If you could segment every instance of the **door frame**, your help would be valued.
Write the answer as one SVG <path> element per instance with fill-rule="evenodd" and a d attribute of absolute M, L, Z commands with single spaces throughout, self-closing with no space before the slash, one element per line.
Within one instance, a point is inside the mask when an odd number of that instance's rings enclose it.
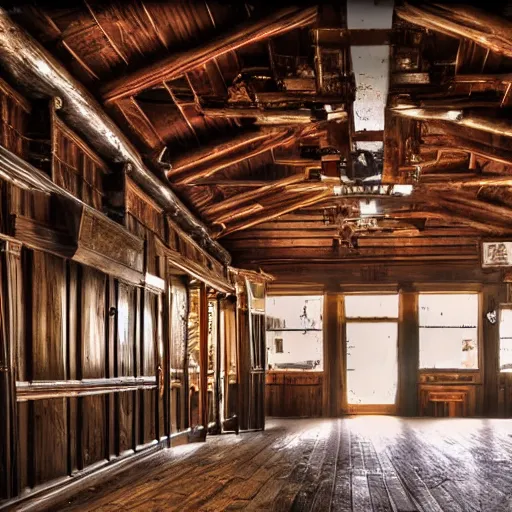
<path fill-rule="evenodd" d="M 399 382 L 399 335 L 400 323 L 399 319 L 400 301 L 400 293 L 395 290 L 367 290 L 355 292 L 341 292 L 342 296 L 341 305 L 340 309 L 341 337 L 344 364 L 342 365 L 343 399 L 343 403 L 342 407 L 344 414 L 353 415 L 396 415 L 398 410 Z M 397 385 L 395 401 L 393 404 L 348 404 L 348 397 L 347 360 L 347 323 L 396 323 L 397 327 L 396 347 L 397 349 Z M 359 296 L 370 295 L 397 295 L 398 299 L 398 311 L 396 317 L 346 317 L 345 296 Z"/>

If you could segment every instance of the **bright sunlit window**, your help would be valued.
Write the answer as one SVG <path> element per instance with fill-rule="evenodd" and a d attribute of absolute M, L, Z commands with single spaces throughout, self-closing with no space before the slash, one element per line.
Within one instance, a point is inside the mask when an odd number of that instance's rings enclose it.
<path fill-rule="evenodd" d="M 283 296 L 273 297 L 266 297 L 266 339 L 268 368 L 279 370 L 323 370 L 323 343 L 322 322 L 323 296 Z"/>
<path fill-rule="evenodd" d="M 420 369 L 478 369 L 478 294 L 419 294 L 419 319 Z"/>
<path fill-rule="evenodd" d="M 346 325 L 347 359 L 347 397 L 349 405 L 379 405 L 394 404 L 396 400 L 397 380 L 397 343 L 399 298 L 397 294 L 387 295 L 348 295 L 344 296 Z"/>
<path fill-rule="evenodd" d="M 499 327 L 500 343 L 500 370 L 504 372 L 512 372 L 512 309 L 506 308 L 502 308 L 500 311 L 500 323 Z"/>

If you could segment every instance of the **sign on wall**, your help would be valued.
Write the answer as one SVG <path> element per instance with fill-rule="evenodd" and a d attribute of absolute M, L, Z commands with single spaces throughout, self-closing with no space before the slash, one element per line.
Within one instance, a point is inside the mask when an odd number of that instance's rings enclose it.
<path fill-rule="evenodd" d="M 488 241 L 486 242 L 482 242 L 482 267 L 507 267 L 512 266 L 512 242 L 504 241 Z"/>

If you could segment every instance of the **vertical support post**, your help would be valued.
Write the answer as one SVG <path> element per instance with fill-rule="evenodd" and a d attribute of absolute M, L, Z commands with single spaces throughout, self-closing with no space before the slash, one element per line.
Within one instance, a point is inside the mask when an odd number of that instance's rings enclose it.
<path fill-rule="evenodd" d="M 418 296 L 417 292 L 407 289 L 401 289 L 399 296 L 399 315 L 398 338 L 398 374 L 397 397 L 397 411 L 400 416 L 416 416 L 418 413 L 418 377 L 419 355 L 419 331 L 418 308 Z"/>
<path fill-rule="evenodd" d="M 343 345 L 343 339 L 341 329 L 342 308 L 343 306 L 341 293 L 327 292 L 324 296 L 323 331 L 324 365 L 323 398 L 323 415 L 327 417 L 337 417 L 341 415 L 346 401 L 345 354 L 347 349 Z"/>
<path fill-rule="evenodd" d="M 1 290 L 0 295 L 0 429 L 0 476 L 0 498 L 11 499 L 19 494 L 19 472 L 18 455 L 19 443 L 17 427 L 16 376 L 15 357 L 22 333 L 21 327 L 22 301 L 23 300 L 21 274 L 21 244 L 10 240 L 0 240 L 0 247 L 1 252 L 0 279 Z"/>
<path fill-rule="evenodd" d="M 250 388 L 251 363 L 250 354 L 250 341 L 249 323 L 250 319 L 245 282 L 237 282 L 236 286 L 237 290 L 237 307 L 236 311 L 237 339 L 238 371 L 239 375 L 238 409 L 240 429 L 244 430 L 249 428 Z"/>
<path fill-rule="evenodd" d="M 494 311 L 498 312 L 500 302 L 504 302 L 507 297 L 507 292 L 506 285 L 484 285 L 482 294 L 480 323 L 481 321 L 481 342 L 479 346 L 480 354 L 479 360 L 483 362 L 483 415 L 490 417 L 494 417 L 498 416 L 499 410 L 499 379 L 500 375 L 499 366 L 499 352 L 500 348 L 499 329 L 499 322 L 491 323 L 487 317 L 488 312 Z"/>
<path fill-rule="evenodd" d="M 200 350 L 200 410 L 199 414 L 202 426 L 207 430 L 208 424 L 208 397 L 207 392 L 208 382 L 208 305 L 206 285 L 201 282 L 200 289 L 200 315 L 199 313 Z"/>
<path fill-rule="evenodd" d="M 221 434 L 222 426 L 221 422 L 223 418 L 222 409 L 222 397 L 223 399 L 222 384 L 223 380 L 220 373 L 224 371 L 223 357 L 224 353 L 223 346 L 225 336 L 223 336 L 224 332 L 222 328 L 222 310 L 223 306 L 220 294 L 217 294 L 216 301 L 216 319 L 217 324 L 216 333 L 216 350 L 215 373 L 214 377 L 215 379 L 215 412 L 216 432 Z"/>

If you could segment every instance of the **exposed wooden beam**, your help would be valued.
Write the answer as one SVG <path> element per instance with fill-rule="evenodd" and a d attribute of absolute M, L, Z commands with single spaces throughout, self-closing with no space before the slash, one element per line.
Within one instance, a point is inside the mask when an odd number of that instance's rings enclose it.
<path fill-rule="evenodd" d="M 227 34 L 220 35 L 207 43 L 180 53 L 174 53 L 163 59 L 107 84 L 102 91 L 103 101 L 110 102 L 128 96 L 133 96 L 143 90 L 162 82 L 170 80 L 201 66 L 213 59 L 249 44 L 278 35 L 293 29 L 313 23 L 316 18 L 317 11 L 316 7 L 301 9 L 290 7 L 276 12 L 260 20 L 252 20 L 238 26 Z"/>
<path fill-rule="evenodd" d="M 199 183 L 186 185 L 192 187 L 212 187 L 241 188 L 258 188 L 265 185 L 268 182 L 265 180 L 224 180 L 220 179 L 204 180 Z"/>
<path fill-rule="evenodd" d="M 376 248 L 365 247 L 346 252 L 337 250 L 331 246 L 317 247 L 281 247 L 253 248 L 252 250 L 232 248 L 231 251 L 235 261 L 275 260 L 292 262 L 305 261 L 311 262 L 315 261 L 356 260 L 364 260 L 373 261 L 377 259 L 382 259 L 387 262 L 393 260 L 399 261 L 412 259 L 425 260 L 478 260 L 478 250 L 476 242 L 474 245 L 461 246 L 421 247 L 392 247 Z"/>
<path fill-rule="evenodd" d="M 440 219 L 454 221 L 475 229 L 481 232 L 494 235 L 498 234 L 504 231 L 504 228 L 493 226 L 486 222 L 467 217 L 463 215 L 451 204 L 448 204 L 448 211 L 436 210 L 434 206 L 424 207 L 423 211 L 398 212 L 386 214 L 386 217 L 401 219 L 421 218 L 432 219 Z M 507 232 L 511 232 L 511 230 L 506 230 Z M 441 207 L 444 205 L 438 205 Z"/>
<path fill-rule="evenodd" d="M 0 61 L 4 73 L 17 83 L 19 87 L 34 90 L 35 87 L 40 94 L 50 97 L 59 96 L 62 100 L 62 111 L 71 127 L 77 130 L 98 152 L 102 157 L 117 162 L 130 162 L 132 177 L 165 211 L 175 215 L 175 220 L 181 228 L 192 236 L 204 248 L 221 261 L 229 264 L 230 256 L 221 245 L 212 240 L 205 225 L 196 218 L 177 197 L 167 183 L 161 180 L 145 164 L 141 156 L 116 124 L 106 114 L 91 94 L 42 46 L 23 29 L 14 23 L 5 9 L 0 8 Z"/>
<path fill-rule="evenodd" d="M 215 160 L 206 166 L 200 167 L 184 175 L 180 174 L 179 176 L 173 178 L 173 182 L 179 185 L 188 185 L 209 177 L 215 174 L 221 170 L 233 165 L 237 164 L 245 160 L 259 155 L 276 147 L 292 143 L 295 139 L 297 135 L 295 131 L 291 130 L 275 133 L 272 137 L 265 140 L 252 149 L 244 153 L 237 152 L 234 154 L 228 154 L 222 158 Z"/>
<path fill-rule="evenodd" d="M 311 109 L 303 108 L 289 109 L 265 108 L 248 108 L 232 107 L 218 108 L 204 107 L 203 111 L 206 117 L 214 117 L 228 119 L 236 118 L 255 119 L 256 124 L 261 125 L 282 125 L 297 124 L 301 125 L 321 121 L 314 114 Z M 341 121 L 345 121 L 348 119 L 347 112 L 337 112 L 331 116 Z M 327 114 L 328 121 L 331 114 Z"/>
<path fill-rule="evenodd" d="M 447 122 L 463 126 L 468 128 L 480 130 L 497 135 L 508 137 L 512 137 L 512 123 L 507 119 L 498 119 L 494 117 L 488 117 L 470 110 L 465 110 L 451 109 L 446 107 L 430 108 L 422 108 L 409 103 L 390 108 L 394 114 L 422 121 L 434 120 Z"/>
<path fill-rule="evenodd" d="M 274 165 L 281 165 L 293 167 L 310 168 L 321 168 L 322 164 L 321 165 L 321 160 L 317 160 L 300 158 L 274 158 Z"/>
<path fill-rule="evenodd" d="M 187 170 L 207 163 L 211 161 L 245 149 L 248 146 L 273 138 L 277 137 L 286 133 L 286 129 L 278 129 L 274 131 L 270 131 L 266 129 L 261 129 L 257 131 L 252 131 L 240 135 L 230 140 L 219 143 L 215 141 L 195 151 L 189 152 L 185 155 L 169 161 L 171 168 L 167 173 L 167 177 L 170 178 Z"/>
<path fill-rule="evenodd" d="M 475 247 L 479 236 L 467 237 L 462 237 L 455 235 L 448 237 L 438 237 L 398 235 L 382 237 L 378 234 L 370 233 L 368 234 L 358 234 L 357 238 L 358 242 L 358 248 L 391 248 L 389 249 L 408 247 L 425 248 L 454 247 Z M 311 248 L 318 247 L 332 247 L 333 236 L 325 233 L 325 236 L 307 237 L 269 238 L 251 238 L 234 240 L 230 238 L 229 247 L 236 250 L 245 249 L 249 250 L 255 248 L 290 248 L 307 247 Z"/>
<path fill-rule="evenodd" d="M 304 182 L 305 176 L 302 172 L 279 180 L 269 182 L 257 189 L 235 195 L 208 207 L 202 212 L 202 214 L 209 217 L 248 202 L 267 194 L 275 192 L 280 189 L 285 188 L 289 185 Z"/>
<path fill-rule="evenodd" d="M 476 174 L 461 175 L 457 174 L 429 174 L 420 177 L 420 183 L 428 187 L 433 186 L 438 186 L 446 189 L 447 186 L 455 188 L 466 188 L 488 186 L 493 186 L 512 187 L 512 175 L 508 176 L 484 176 Z"/>
<path fill-rule="evenodd" d="M 323 95 L 319 95 L 314 91 L 309 92 L 307 91 L 280 91 L 276 92 L 255 92 L 255 99 L 256 103 L 261 105 L 282 104 L 312 103 L 333 104 L 339 104 L 343 102 L 340 96 Z"/>
<path fill-rule="evenodd" d="M 512 23 L 504 17 L 498 17 L 465 5 L 438 5 L 424 4 L 420 7 L 406 4 L 396 8 L 396 12 L 399 17 L 411 23 L 458 38 L 462 37 L 472 40 L 477 44 L 494 52 L 512 58 Z"/>
<path fill-rule="evenodd" d="M 512 73 L 507 73 L 503 74 L 458 74 L 453 77 L 453 81 L 456 83 L 462 83 L 475 84 L 482 83 L 497 86 L 510 83 L 512 82 Z"/>
<path fill-rule="evenodd" d="M 473 199 L 472 200 L 460 197 L 453 194 L 447 195 L 428 191 L 430 192 L 425 192 L 425 198 L 434 208 L 437 207 L 449 212 L 451 217 L 465 224 L 490 233 L 511 232 L 512 210 Z"/>
<path fill-rule="evenodd" d="M 252 203 L 254 204 L 246 205 L 242 206 L 235 210 L 228 212 L 221 213 L 221 214 L 214 217 L 213 222 L 216 224 L 222 224 L 250 216 L 251 215 L 262 211 L 266 208 L 262 204 L 258 203 Z"/>
<path fill-rule="evenodd" d="M 364 131 L 358 131 L 354 132 L 351 139 L 355 142 L 362 141 L 360 142 L 371 141 L 369 142 L 378 141 L 384 141 L 384 131 L 382 130 L 370 131 L 372 130 L 366 130 Z"/>
<path fill-rule="evenodd" d="M 296 198 L 285 204 L 271 210 L 263 212 L 261 215 L 225 226 L 216 234 L 216 238 L 223 237 L 231 233 L 245 229 L 279 217 L 283 215 L 304 207 L 312 205 L 317 203 L 332 193 L 331 191 L 323 191 L 312 195 L 310 194 L 304 194 Z"/>
<path fill-rule="evenodd" d="M 450 127 L 448 131 L 450 135 L 422 135 L 422 144 L 421 148 L 429 150 L 447 149 L 457 151 L 466 151 L 483 158 L 507 165 L 512 165 L 512 151 L 508 151 L 497 147 L 488 146 L 477 141 L 473 141 L 468 139 L 457 136 L 455 127 Z"/>

